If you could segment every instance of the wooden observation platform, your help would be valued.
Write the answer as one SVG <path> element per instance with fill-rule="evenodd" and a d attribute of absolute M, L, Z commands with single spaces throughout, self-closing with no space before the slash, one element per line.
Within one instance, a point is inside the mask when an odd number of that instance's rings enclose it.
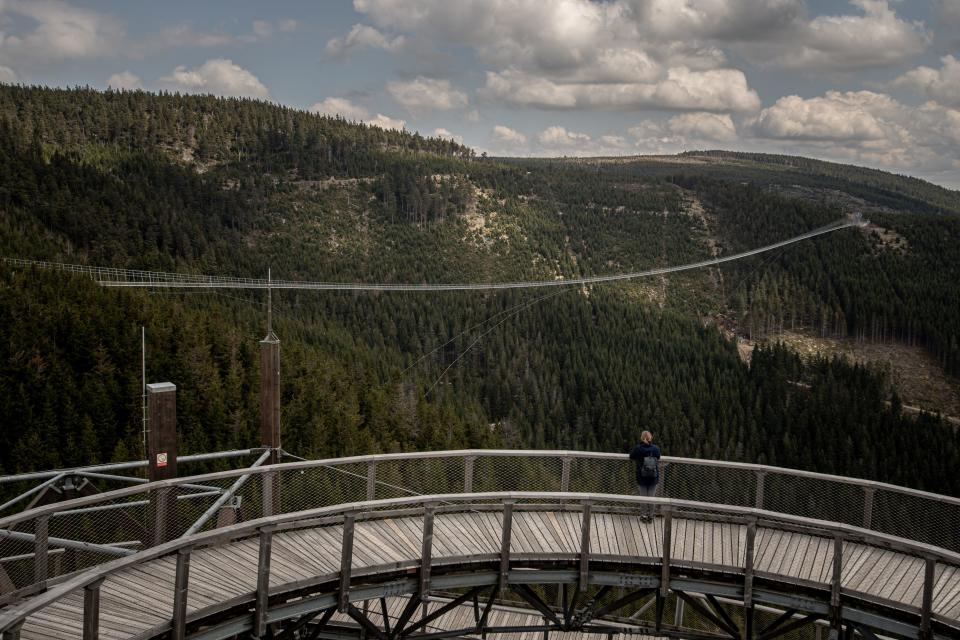
<path fill-rule="evenodd" d="M 21 558 L 24 569 L 0 612 L 3 640 L 192 638 L 198 640 L 269 636 L 278 640 L 360 638 L 383 640 L 489 637 L 532 640 L 561 636 L 570 640 L 649 637 L 773 639 L 808 628 L 810 637 L 960 638 L 959 500 L 882 484 L 764 466 L 665 458 L 663 498 L 630 497 L 632 467 L 626 456 L 572 452 L 462 451 L 295 462 L 159 482 L 38 508 L 0 520 L 0 535 L 48 554 L 65 533 L 58 521 L 86 522 L 88 530 L 126 538 L 140 525 L 121 523 L 154 513 L 163 494 L 173 539 L 132 549 L 107 539 L 85 540 L 96 561 L 55 576 L 47 559 Z M 241 477 L 247 519 L 218 529 L 209 521 L 198 531 L 192 526 L 204 507 L 182 497 L 187 487 L 235 486 Z M 657 512 L 652 519 L 643 517 L 651 505 Z"/>

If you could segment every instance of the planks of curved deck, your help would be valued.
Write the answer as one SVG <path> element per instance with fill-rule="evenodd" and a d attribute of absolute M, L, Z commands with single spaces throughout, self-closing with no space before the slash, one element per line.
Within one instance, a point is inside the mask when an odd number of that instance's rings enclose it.
<path fill-rule="evenodd" d="M 131 567 L 108 577 L 100 588 L 100 637 L 106 640 L 130 638 L 168 622 L 172 616 L 175 558 L 166 557 Z M 248 538 L 219 546 L 196 549 L 191 554 L 187 608 L 189 614 L 255 592 L 258 561 L 258 538 Z M 856 543 L 844 543 L 842 580 L 843 588 L 919 608 L 924 574 L 923 559 Z M 754 566 L 757 575 L 828 586 L 833 569 L 833 539 L 761 527 L 757 530 Z M 336 578 L 340 567 L 342 525 L 334 524 L 308 529 L 278 532 L 273 535 L 270 575 L 271 589 L 309 579 Z M 353 573 L 419 565 L 423 524 L 421 516 L 357 520 L 354 534 Z M 673 518 L 670 562 L 675 565 L 704 565 L 739 572 L 744 568 L 747 529 L 742 525 Z M 662 556 L 663 522 L 660 517 L 649 523 L 629 514 L 593 513 L 591 522 L 590 557 L 616 559 L 623 562 L 658 564 Z M 437 564 L 499 554 L 503 515 L 496 510 L 437 514 L 434 523 L 433 562 Z M 511 557 L 579 557 L 582 513 L 575 511 L 516 511 L 512 518 Z M 20 634 L 26 640 L 47 640 L 82 637 L 83 593 L 76 592 L 28 618 Z M 960 618 L 960 570 L 938 565 L 933 612 L 951 619 Z"/>

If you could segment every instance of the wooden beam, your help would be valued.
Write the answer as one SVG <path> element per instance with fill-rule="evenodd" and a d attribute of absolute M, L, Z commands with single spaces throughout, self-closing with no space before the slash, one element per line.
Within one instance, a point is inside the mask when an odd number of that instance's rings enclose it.
<path fill-rule="evenodd" d="M 581 536 L 579 574 L 577 589 L 578 593 L 585 591 L 588 583 L 589 573 L 589 565 L 592 510 L 592 503 L 586 501 L 583 506 L 581 529 Z"/>
<path fill-rule="evenodd" d="M 268 464 L 275 464 L 279 462 L 279 453 L 281 446 L 280 420 L 281 414 L 280 373 L 280 341 L 271 330 L 261 343 L 260 376 L 261 412 L 260 418 L 262 446 L 270 449 L 271 455 Z"/>
<path fill-rule="evenodd" d="M 464 486 L 463 493 L 473 493 L 474 466 L 477 456 L 465 456 L 464 461 Z"/>
<path fill-rule="evenodd" d="M 345 514 L 343 527 L 340 580 L 340 585 L 338 603 L 338 610 L 343 613 L 347 612 L 349 601 L 349 592 L 351 579 L 355 517 L 354 513 Z"/>
<path fill-rule="evenodd" d="M 430 584 L 432 553 L 434 534 L 434 523 L 436 504 L 431 503 L 425 506 L 423 521 L 421 559 L 421 563 L 419 581 L 419 592 L 422 599 L 428 594 L 430 589 Z"/>
<path fill-rule="evenodd" d="M 265 636 L 267 631 L 267 624 L 266 620 L 268 608 L 270 569 L 272 550 L 272 531 L 265 529 L 261 529 L 259 539 L 259 545 L 256 594 L 255 602 L 253 632 L 254 637 L 259 638 Z"/>
<path fill-rule="evenodd" d="M 926 640 L 932 637 L 932 629 L 931 624 L 933 593 L 936 569 L 936 563 L 935 559 L 931 557 L 927 557 L 925 561 L 924 582 L 922 599 L 921 616 L 920 635 L 921 639 Z"/>
<path fill-rule="evenodd" d="M 842 631 L 842 616 L 841 601 L 842 581 L 843 553 L 843 539 L 838 533 L 834 538 L 833 561 L 833 570 L 831 582 L 831 599 L 830 603 L 831 611 L 831 629 L 836 632 L 838 638 Z"/>
<path fill-rule="evenodd" d="M 670 586 L 670 565 L 672 534 L 672 511 L 669 509 L 663 509 L 663 516 L 662 560 L 660 594 L 662 598 L 666 598 L 669 592 Z"/>
<path fill-rule="evenodd" d="M 184 548 L 177 551 L 176 568 L 174 587 L 173 611 L 171 627 L 171 640 L 184 640 L 185 636 L 189 575 L 191 548 Z"/>
<path fill-rule="evenodd" d="M 49 527 L 49 515 L 41 515 L 35 519 L 34 537 L 34 582 L 38 584 L 43 583 L 47 580 L 48 576 Z"/>
<path fill-rule="evenodd" d="M 151 482 L 177 477 L 177 421 L 176 386 L 169 382 L 146 384 L 148 423 L 148 477 Z"/>
<path fill-rule="evenodd" d="M 100 588 L 105 578 L 101 578 L 84 587 L 83 602 L 83 640 L 98 640 L 99 636 L 100 600 Z"/>
<path fill-rule="evenodd" d="M 512 517 L 515 502 L 507 499 L 504 503 L 500 556 L 500 565 L 499 586 L 501 597 L 505 595 L 508 585 L 512 528 Z"/>

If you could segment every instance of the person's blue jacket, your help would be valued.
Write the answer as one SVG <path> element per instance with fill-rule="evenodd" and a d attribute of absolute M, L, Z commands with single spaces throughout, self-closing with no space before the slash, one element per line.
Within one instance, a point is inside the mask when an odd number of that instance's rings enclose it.
<path fill-rule="evenodd" d="M 661 455 L 660 448 L 656 445 L 651 443 L 649 444 L 641 442 L 634 447 L 630 454 L 630 459 L 636 462 L 636 482 L 641 485 L 648 486 L 655 485 L 659 480 L 659 468 L 656 476 L 652 478 L 641 477 L 640 472 L 643 459 L 650 456 L 660 459 Z"/>

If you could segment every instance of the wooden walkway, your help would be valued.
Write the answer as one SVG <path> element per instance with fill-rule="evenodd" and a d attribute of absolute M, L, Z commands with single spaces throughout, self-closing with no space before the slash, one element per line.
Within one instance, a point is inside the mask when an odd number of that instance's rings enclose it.
<path fill-rule="evenodd" d="M 110 640 L 139 636 L 169 625 L 172 614 L 176 558 L 168 556 L 111 573 L 100 587 L 100 638 Z M 251 598 L 257 587 L 258 539 L 254 537 L 213 547 L 194 549 L 190 555 L 187 616 L 238 598 Z M 924 560 L 892 551 L 845 541 L 843 548 L 842 585 L 845 592 L 861 594 L 919 610 L 923 590 Z M 756 531 L 755 576 L 829 590 L 833 569 L 833 539 L 760 527 Z M 270 569 L 270 593 L 282 592 L 287 584 L 336 580 L 340 572 L 342 523 L 274 533 Z M 358 520 L 354 526 L 353 576 L 420 566 L 423 530 L 422 516 Z M 671 566 L 703 568 L 742 574 L 745 562 L 746 526 L 676 518 L 672 521 Z M 500 558 L 503 512 L 493 511 L 438 513 L 434 520 L 432 566 L 495 561 Z M 636 516 L 593 512 L 590 530 L 590 562 L 607 560 L 629 565 L 659 565 L 662 559 L 663 521 L 646 522 Z M 575 561 L 580 557 L 581 515 L 579 511 L 516 511 L 512 514 L 511 561 L 545 559 Z M 21 639 L 83 638 L 83 592 L 77 591 L 29 617 L 21 629 Z M 950 620 L 960 619 L 960 572 L 954 568 L 937 565 L 932 613 Z M 434 624 L 456 624 L 445 616 Z"/>

